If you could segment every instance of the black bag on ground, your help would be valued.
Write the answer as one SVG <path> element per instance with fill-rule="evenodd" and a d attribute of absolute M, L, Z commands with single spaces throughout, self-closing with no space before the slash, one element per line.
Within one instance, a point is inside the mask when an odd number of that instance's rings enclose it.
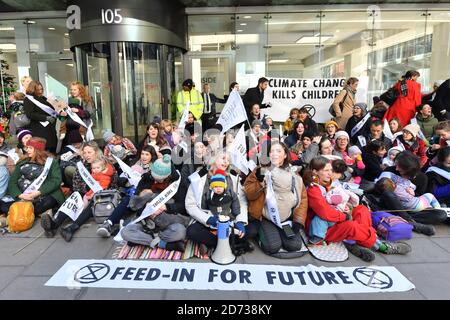
<path fill-rule="evenodd" d="M 92 201 L 93 202 L 92 206 L 92 210 L 95 221 L 99 224 L 103 223 L 112 213 L 114 209 L 118 206 L 121 200 L 120 192 L 116 190 L 103 190 L 94 194 Z"/>

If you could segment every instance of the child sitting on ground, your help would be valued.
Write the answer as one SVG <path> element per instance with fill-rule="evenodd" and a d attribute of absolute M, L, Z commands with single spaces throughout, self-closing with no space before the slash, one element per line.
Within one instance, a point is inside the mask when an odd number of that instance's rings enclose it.
<path fill-rule="evenodd" d="M 94 180 L 98 182 L 103 189 L 106 189 L 110 186 L 114 172 L 112 165 L 108 164 L 103 160 L 95 160 L 91 165 L 91 174 Z M 93 190 L 89 190 L 83 197 L 84 208 L 86 208 L 89 202 L 92 198 L 94 194 Z"/>
<path fill-rule="evenodd" d="M 103 131 L 103 138 L 106 144 L 104 151 L 104 155 L 107 160 L 111 163 L 116 164 L 116 160 L 113 155 L 122 160 L 129 165 L 130 165 L 137 153 L 137 149 L 134 145 L 129 139 L 119 136 L 108 130 Z M 120 169 L 117 165 L 116 169 Z"/>
<path fill-rule="evenodd" d="M 382 166 L 385 168 L 396 165 L 395 164 L 395 161 L 394 163 L 395 158 L 403 149 L 400 147 L 396 146 L 389 149 L 386 156 L 383 160 L 382 162 Z"/>
<path fill-rule="evenodd" d="M 354 193 L 341 187 L 342 186 L 337 186 L 332 189 L 325 194 L 325 197 L 328 203 L 334 207 L 335 209 L 340 211 L 347 215 L 347 220 L 352 220 L 352 212 L 353 208 L 359 205 L 359 197 Z M 309 242 L 316 245 L 322 243 L 326 235 L 327 229 L 336 223 L 324 220 L 317 215 L 315 215 L 311 221 L 310 230 L 310 235 Z"/>
<path fill-rule="evenodd" d="M 440 204 L 434 196 L 434 195 L 430 193 L 426 193 L 416 198 L 414 190 L 417 188 L 413 183 L 406 179 L 396 176 L 392 176 L 393 179 L 388 178 L 384 177 L 378 180 L 375 186 L 375 190 L 380 194 L 385 191 L 391 191 L 397 196 L 401 203 L 404 209 L 411 210 L 416 210 L 420 211 L 429 208 L 441 208 Z M 394 181 L 394 179 L 398 181 Z"/>
<path fill-rule="evenodd" d="M 346 163 L 349 167 L 351 169 L 353 180 L 352 182 L 359 185 L 360 184 L 362 179 L 362 175 L 364 174 L 365 164 L 363 163 L 361 150 L 356 146 L 351 146 L 348 150 L 348 154 L 349 158 L 347 160 L 346 158 Z"/>

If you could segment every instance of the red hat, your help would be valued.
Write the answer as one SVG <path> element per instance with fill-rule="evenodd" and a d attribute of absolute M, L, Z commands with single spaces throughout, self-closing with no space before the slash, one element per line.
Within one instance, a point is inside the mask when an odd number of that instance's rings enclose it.
<path fill-rule="evenodd" d="M 45 151 L 46 143 L 41 141 L 35 140 L 33 138 L 29 140 L 26 146 L 28 147 L 29 146 L 35 148 L 37 150 Z"/>

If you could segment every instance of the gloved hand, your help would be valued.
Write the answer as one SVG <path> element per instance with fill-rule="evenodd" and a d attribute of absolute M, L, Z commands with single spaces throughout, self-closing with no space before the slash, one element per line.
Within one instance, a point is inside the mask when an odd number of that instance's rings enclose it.
<path fill-rule="evenodd" d="M 292 229 L 295 234 L 298 234 L 300 230 L 303 230 L 304 229 L 303 225 L 299 223 L 294 221 L 292 224 Z"/>
<path fill-rule="evenodd" d="M 216 215 L 215 217 L 214 215 L 210 217 L 209 217 L 207 221 L 207 224 L 212 227 L 216 228 L 218 223 L 218 219 Z"/>
<path fill-rule="evenodd" d="M 236 223 L 235 224 L 235 228 L 239 230 L 240 234 L 241 237 L 245 235 L 245 227 L 243 222 L 238 222 Z"/>
<path fill-rule="evenodd" d="M 49 116 L 47 116 L 46 118 L 46 122 L 47 121 L 52 124 L 56 122 L 56 118 Z"/>
<path fill-rule="evenodd" d="M 256 171 L 256 177 L 258 181 L 263 182 L 264 178 L 264 176 L 261 172 L 261 167 L 258 167 Z"/>

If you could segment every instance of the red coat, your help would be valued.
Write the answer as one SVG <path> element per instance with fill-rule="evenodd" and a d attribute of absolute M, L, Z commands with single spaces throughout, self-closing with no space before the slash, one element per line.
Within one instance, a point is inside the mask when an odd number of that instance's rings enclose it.
<path fill-rule="evenodd" d="M 115 170 L 113 166 L 111 164 L 107 163 L 106 165 L 106 169 L 102 172 L 97 174 L 91 173 L 92 177 L 97 181 L 104 190 L 108 188 L 110 186 Z M 90 196 L 93 194 L 93 190 L 89 190 L 86 194 L 86 196 Z"/>
<path fill-rule="evenodd" d="M 428 158 L 426 154 L 427 149 L 423 140 L 417 137 L 415 142 L 411 145 L 407 143 L 405 143 L 402 136 L 399 136 L 398 139 L 394 140 L 393 144 L 393 148 L 394 147 L 399 145 L 398 141 L 400 141 L 403 145 L 405 149 L 406 150 L 411 152 L 416 155 L 419 159 L 421 168 L 425 166 L 428 162 Z"/>
<path fill-rule="evenodd" d="M 389 121 L 394 117 L 398 117 L 401 123 L 402 127 L 405 127 L 415 115 L 416 111 L 416 107 L 421 104 L 421 85 L 415 81 L 411 80 L 405 80 L 408 88 L 408 92 L 407 96 L 402 96 L 401 93 L 392 106 L 389 108 L 384 116 L 383 120 L 386 119 Z M 394 90 L 400 93 L 400 87 L 401 83 L 399 80 L 394 86 Z"/>

